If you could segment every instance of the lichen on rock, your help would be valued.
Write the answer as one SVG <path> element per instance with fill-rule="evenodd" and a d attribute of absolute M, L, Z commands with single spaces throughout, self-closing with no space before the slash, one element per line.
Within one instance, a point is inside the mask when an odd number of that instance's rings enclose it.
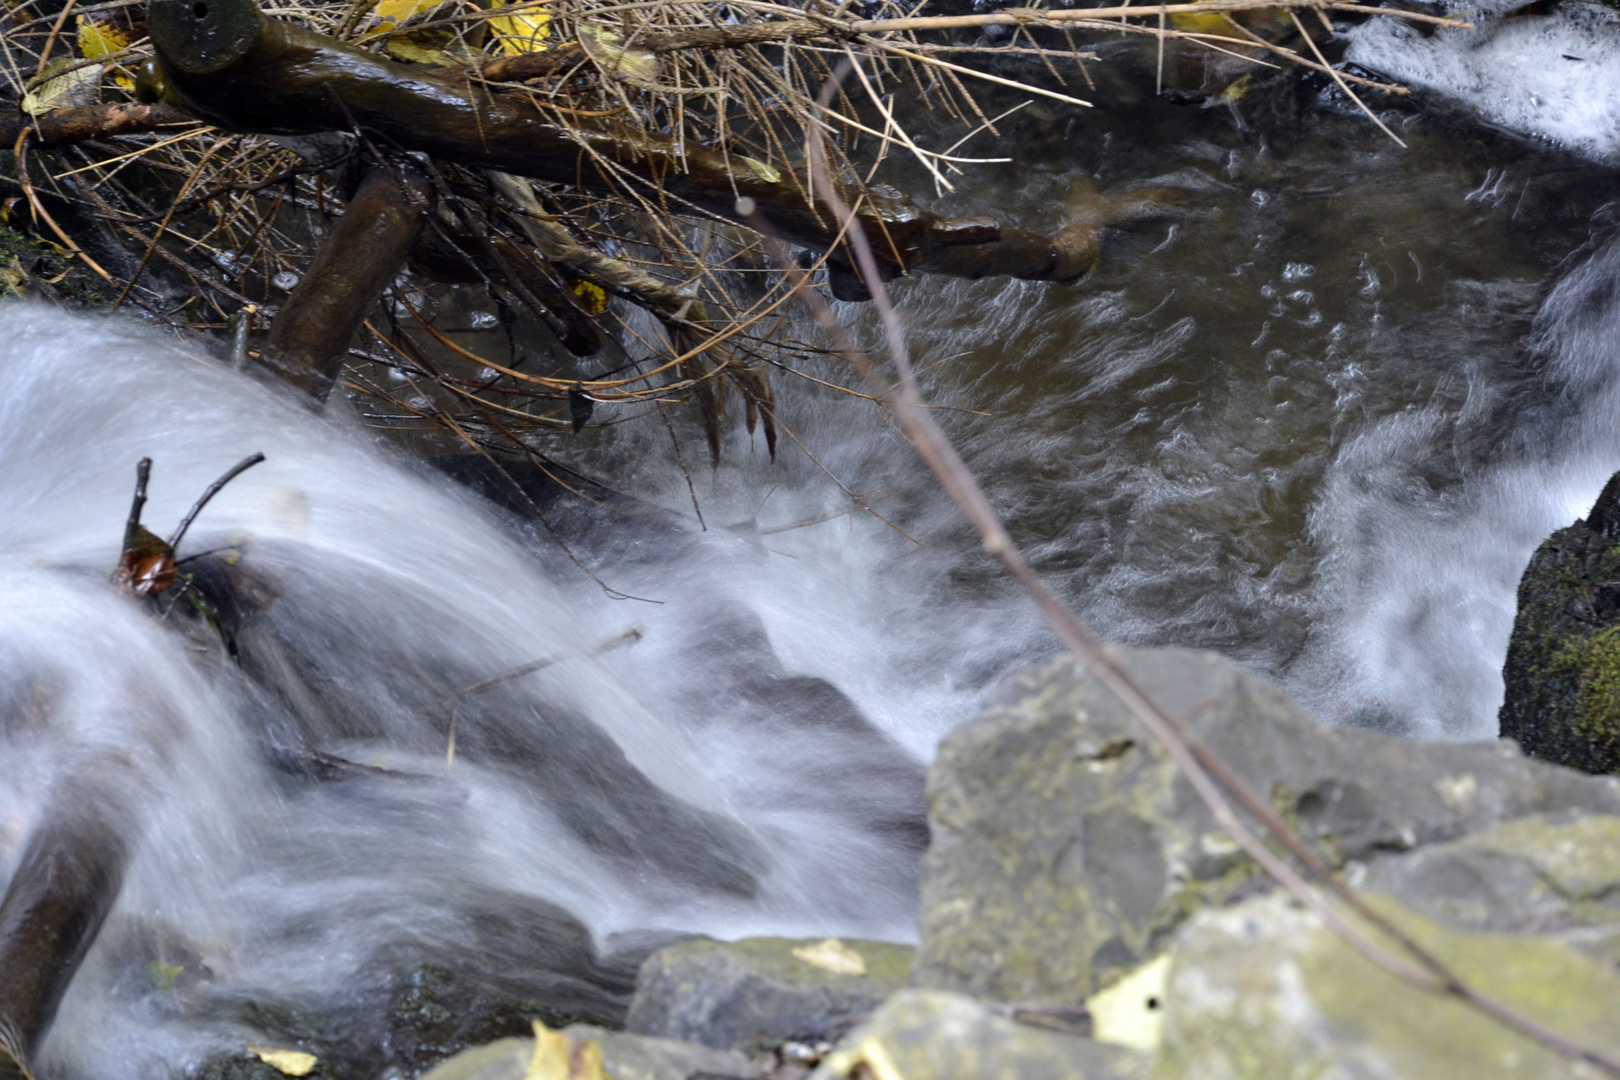
<path fill-rule="evenodd" d="M 1450 996 L 1427 992 L 1392 976 L 1355 952 L 1315 916 L 1279 893 L 1195 917 L 1177 940 L 1169 983 L 1165 1042 L 1156 1073 L 1157 1080 L 1354 1080 L 1418 1076 L 1430 1080 L 1551 1080 L 1591 1075 L 1587 1066 L 1535 1042 Z M 1620 974 L 1558 942 L 1540 936 L 1469 933 L 1431 923 L 1384 896 L 1370 899 L 1408 934 L 1442 958 L 1467 984 L 1582 1044 L 1612 1054 L 1620 1049 Z"/>

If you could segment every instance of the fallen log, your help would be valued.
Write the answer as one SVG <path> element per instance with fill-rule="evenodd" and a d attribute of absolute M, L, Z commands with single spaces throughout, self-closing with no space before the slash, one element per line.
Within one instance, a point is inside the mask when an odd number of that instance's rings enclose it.
<path fill-rule="evenodd" d="M 292 384 L 324 402 L 336 380 L 350 343 L 382 290 L 397 276 L 419 235 L 432 202 L 433 190 L 427 178 L 407 164 L 390 163 L 373 165 L 274 322 L 262 356 L 265 365 Z"/>
<path fill-rule="evenodd" d="M 108 802 L 103 785 L 88 781 L 63 785 L 34 828 L 0 906 L 0 1080 L 19 1080 L 33 1075 L 29 1064 L 49 1029 L 63 997 L 121 889 L 129 842 L 120 823 L 128 817 Z"/>
<path fill-rule="evenodd" d="M 694 144 L 579 122 L 566 125 L 552 120 L 523 95 L 495 93 L 466 79 L 385 59 L 300 27 L 265 17 L 252 0 L 151 0 L 147 24 L 166 83 L 189 112 L 224 129 L 264 134 L 299 135 L 359 129 L 387 144 L 454 162 L 612 194 L 622 182 L 592 161 L 593 156 L 631 173 L 671 197 L 739 221 L 738 200 L 749 199 L 784 239 L 822 251 L 838 239 L 832 218 L 809 204 L 807 175 Z M 1095 259 L 1092 228 L 1065 229 L 1053 236 L 1003 228 L 991 218 L 950 219 L 931 213 L 890 188 L 842 191 L 889 275 L 912 271 L 974 278 L 995 275 L 1068 281 L 1084 274 Z"/>

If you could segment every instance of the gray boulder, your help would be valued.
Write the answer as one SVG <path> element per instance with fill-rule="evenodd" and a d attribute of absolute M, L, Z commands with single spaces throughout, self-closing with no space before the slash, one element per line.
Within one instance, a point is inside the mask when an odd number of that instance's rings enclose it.
<path fill-rule="evenodd" d="M 1007 1015 L 1008 1010 L 994 1008 L 964 996 L 940 991 L 907 990 L 893 995 L 868 1021 L 849 1035 L 818 1067 L 812 1080 L 843 1080 L 852 1076 L 903 1077 L 907 1080 L 1137 1080 L 1148 1076 L 1149 1057 L 1072 1034 L 1018 1022 Z"/>
<path fill-rule="evenodd" d="M 1456 841 L 1426 847 L 1402 856 L 1376 860 L 1359 882 L 1364 888 L 1393 896 L 1416 913 L 1452 928 L 1483 932 L 1551 935 L 1607 964 L 1620 963 L 1620 816 L 1564 814 L 1523 817 Z"/>
<path fill-rule="evenodd" d="M 603 1071 L 614 1080 L 687 1080 L 695 1076 L 718 1076 L 738 1080 L 752 1080 L 761 1076 L 759 1070 L 739 1054 L 665 1039 L 650 1038 L 583 1025 L 571 1025 L 562 1032 L 574 1041 L 595 1041 L 601 1045 Z M 461 1052 L 432 1069 L 421 1080 L 523 1080 L 535 1050 L 534 1038 L 508 1038 Z"/>
<path fill-rule="evenodd" d="M 1154 1080 L 1316 1080 L 1387 1080 L 1394 1077 L 1430 1080 L 1563 1080 L 1596 1076 L 1595 1069 L 1549 1050 L 1455 1000 L 1418 989 L 1373 966 L 1284 894 L 1275 893 L 1224 909 L 1202 911 L 1189 921 L 1172 952 L 1162 1044 Z M 1385 898 L 1371 897 L 1385 914 L 1448 963 L 1468 984 L 1590 1048 L 1620 1055 L 1620 972 L 1545 937 L 1470 933 L 1438 927 Z"/>
<path fill-rule="evenodd" d="M 679 1039 L 756 1056 L 790 1041 L 812 1043 L 837 1040 L 907 982 L 913 950 L 908 946 L 848 939 L 840 945 L 857 959 L 841 966 L 834 946 L 832 968 L 814 961 L 821 942 L 778 938 L 756 938 L 733 942 L 702 940 L 687 941 L 658 950 L 642 966 L 625 1025 L 633 1033 Z"/>
<path fill-rule="evenodd" d="M 1074 1004 L 1156 953 L 1193 911 L 1232 901 L 1268 887 L 1213 820 L 1160 748 L 1114 698 L 1071 660 L 1061 659 L 1016 675 L 995 692 L 981 716 L 945 739 L 928 782 L 932 843 L 922 867 L 920 936 L 912 984 L 1009 1002 Z M 1453 839 L 1531 814 L 1581 810 L 1620 815 L 1620 783 L 1530 761 L 1509 743 L 1427 744 L 1365 730 L 1326 727 L 1274 688 L 1211 652 L 1118 649 L 1116 654 L 1141 685 L 1336 863 L 1361 862 Z"/>

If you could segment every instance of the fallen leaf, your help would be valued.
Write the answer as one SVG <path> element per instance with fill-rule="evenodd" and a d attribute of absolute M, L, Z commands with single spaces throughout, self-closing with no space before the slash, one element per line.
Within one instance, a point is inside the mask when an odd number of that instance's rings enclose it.
<path fill-rule="evenodd" d="M 1118 982 L 1089 999 L 1085 1005 L 1093 1018 L 1093 1039 L 1144 1051 L 1156 1050 L 1162 1039 L 1164 1001 L 1171 958 L 1166 954 L 1134 970 Z"/>
<path fill-rule="evenodd" d="M 1246 95 L 1253 83 L 1253 78 L 1251 74 L 1244 74 L 1222 90 L 1215 100 L 1219 104 L 1233 104 Z"/>
<path fill-rule="evenodd" d="M 572 284 L 571 291 L 575 297 L 579 299 L 583 308 L 592 316 L 601 315 L 608 308 L 608 295 L 602 287 L 586 279 L 579 279 Z"/>
<path fill-rule="evenodd" d="M 836 938 L 828 938 L 814 945 L 792 949 L 793 955 L 802 961 L 818 968 L 838 974 L 864 976 L 867 971 L 865 962 L 861 955 Z"/>
<path fill-rule="evenodd" d="M 624 46 L 620 35 L 603 27 L 581 23 L 577 31 L 580 45 L 604 75 L 632 83 L 648 85 L 657 83 L 660 70 L 658 56 L 649 51 Z"/>
<path fill-rule="evenodd" d="M 549 1029 L 543 1022 L 537 1020 L 532 1023 L 536 1041 L 535 1050 L 522 1080 L 611 1080 L 604 1072 L 602 1048 L 596 1040 L 573 1040 L 562 1032 Z"/>
<path fill-rule="evenodd" d="M 44 76 L 23 98 L 20 104 L 21 111 L 29 115 L 38 116 L 56 109 L 87 106 L 96 103 L 104 68 L 101 64 L 85 64 L 82 59 L 69 57 L 55 61 L 45 69 Z"/>
<path fill-rule="evenodd" d="M 824 1058 L 820 1069 L 836 1077 L 853 1077 L 858 1070 L 876 1080 L 906 1080 L 882 1043 L 874 1036 L 868 1035 L 852 1050 L 838 1050 Z"/>
<path fill-rule="evenodd" d="M 541 51 L 545 48 L 544 43 L 550 38 L 550 11 L 541 9 L 521 11 L 489 19 L 489 26 L 503 52 L 507 55 L 520 55 Z M 492 7 L 499 8 L 507 6 L 503 0 L 499 0 Z"/>
<path fill-rule="evenodd" d="M 125 546 L 112 578 L 113 585 L 129 590 L 138 596 L 155 596 L 173 586 L 179 580 L 174 551 L 166 541 L 140 526 L 136 526 L 125 539 Z"/>
<path fill-rule="evenodd" d="M 285 1075 L 293 1077 L 305 1077 L 313 1070 L 319 1060 L 315 1055 L 300 1051 L 269 1048 L 250 1045 L 247 1050 Z"/>

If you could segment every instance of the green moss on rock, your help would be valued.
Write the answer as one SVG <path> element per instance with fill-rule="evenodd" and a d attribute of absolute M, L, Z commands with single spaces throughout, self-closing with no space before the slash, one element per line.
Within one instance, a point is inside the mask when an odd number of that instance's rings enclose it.
<path fill-rule="evenodd" d="M 7 225 L 0 224 L 0 297 L 12 297 L 38 292 L 54 300 L 81 307 L 99 308 L 110 307 L 116 296 L 102 279 L 87 268 L 80 260 L 66 258 L 54 247 Z"/>
<path fill-rule="evenodd" d="M 1501 734 L 1514 739 L 1532 756 L 1596 773 L 1620 772 L 1620 543 L 1620 478 L 1618 474 L 1606 487 L 1588 518 L 1554 534 L 1534 553 L 1518 587 L 1518 610 L 1504 670 L 1506 693 L 1500 716 Z"/>
<path fill-rule="evenodd" d="M 1585 1076 L 1587 1068 L 1515 1032 L 1455 999 L 1418 989 L 1371 965 L 1313 916 L 1279 894 L 1224 910 L 1201 914 L 1178 941 L 1167 997 L 1166 1039 L 1156 1076 L 1160 1080 L 1224 1077 L 1233 1080 L 1315 1080 L 1319 1078 L 1423 1077 L 1427 1080 L 1550 1080 Z M 1427 921 L 1388 899 L 1374 897 L 1377 907 L 1476 989 L 1577 1042 L 1613 1055 L 1620 1050 L 1620 974 L 1553 939 L 1538 936 L 1462 932 Z"/>

